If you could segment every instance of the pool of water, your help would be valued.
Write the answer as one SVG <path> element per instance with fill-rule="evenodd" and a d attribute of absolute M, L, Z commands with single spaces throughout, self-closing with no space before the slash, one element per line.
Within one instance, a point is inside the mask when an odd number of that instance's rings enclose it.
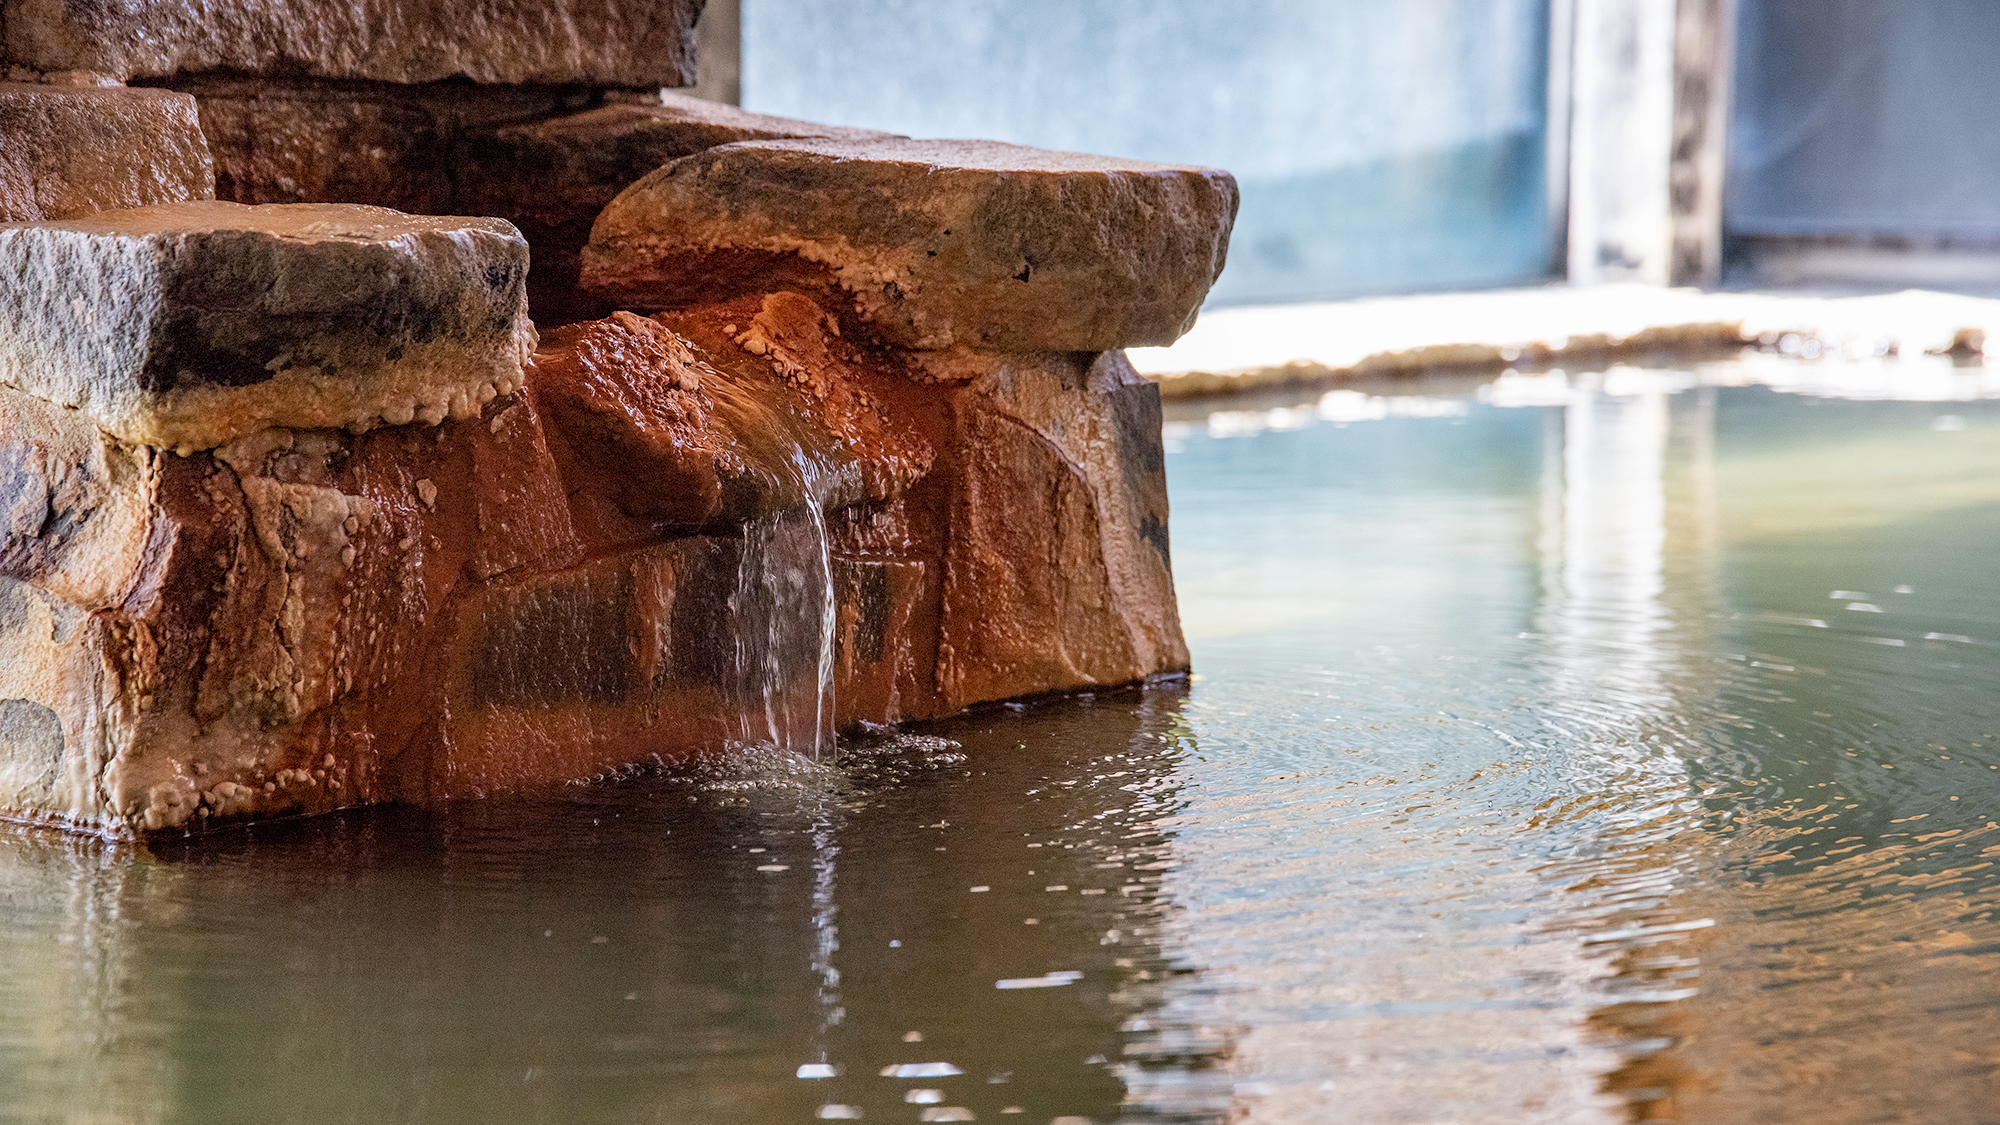
<path fill-rule="evenodd" d="M 348 813 L 143 852 L 22 831 L 0 839 L 0 1120 L 120 1122 L 694 1122 L 875 1121 L 1848 1122 L 1989 1120 L 2000 1083 L 2000 379 L 1942 360 L 1745 364 L 1409 384 L 1169 414 L 1175 570 L 1198 673 L 1189 681 L 974 714 L 923 731 L 847 742 L 835 763 L 776 757 L 577 787 L 553 798 Z"/>

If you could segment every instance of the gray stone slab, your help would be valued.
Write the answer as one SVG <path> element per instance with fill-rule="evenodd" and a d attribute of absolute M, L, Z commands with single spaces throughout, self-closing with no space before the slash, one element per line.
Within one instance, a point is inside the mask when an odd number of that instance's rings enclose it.
<path fill-rule="evenodd" d="M 315 204 L 255 206 L 207 201 L 139 208 L 59 223 L 0 225 L 0 382 L 81 412 L 123 441 L 187 450 L 212 447 L 267 427 L 354 428 L 471 416 L 486 401 L 517 386 L 535 334 L 525 314 L 526 244 L 510 224 L 494 219 L 410 216 L 380 208 Z"/>

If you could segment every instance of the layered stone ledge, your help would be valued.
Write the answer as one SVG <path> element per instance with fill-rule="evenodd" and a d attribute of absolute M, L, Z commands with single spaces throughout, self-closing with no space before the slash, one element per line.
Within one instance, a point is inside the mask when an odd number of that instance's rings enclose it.
<path fill-rule="evenodd" d="M 694 81 L 693 26 L 701 0 L 492 0 L 472 8 L 413 0 L 376 0 L 361 4 L 322 0 L 215 0 L 196 6 L 174 0 L 5 0 L 0 3 L 0 61 L 48 72 L 78 72 L 120 80 L 188 72 L 227 72 L 378 80 L 411 83 L 460 78 L 488 84 L 585 84 L 633 87 L 690 85 Z"/>
<path fill-rule="evenodd" d="M 919 142 L 635 95 L 176 74 L 195 94 L 226 192 L 281 199 L 375 191 L 420 211 L 450 208 L 500 219 L 425 217 L 374 207 L 206 202 L 183 95 L 111 89 L 164 112 L 135 135 L 153 195 L 107 190 L 0 228 L 0 813 L 116 836 L 181 832 L 385 800 L 425 802 L 556 784 L 759 740 L 810 748 L 826 728 L 933 718 L 1001 699 L 1135 681 L 1188 666 L 1173 599 L 1158 391 L 1134 373 L 1121 348 L 1178 336 L 1221 266 L 1236 196 L 1227 174 L 967 142 Z M 538 335 L 525 311 L 530 253 L 526 227 L 551 320 Z M 818 690 L 822 639 L 833 693 Z M 394 145 L 402 121 L 427 127 Z"/>
<path fill-rule="evenodd" d="M 216 190 L 213 162 L 200 127 L 193 97 L 166 91 L 67 87 L 0 82 L 0 211 L 0 222 L 27 222 L 74 218 L 102 210 L 213 198 Z"/>
<path fill-rule="evenodd" d="M 982 351 L 1087 350 L 1171 342 L 1184 332 L 1222 266 L 1239 196 L 1233 178 L 1217 170 L 1118 160 L 987 142 L 880 139 L 743 142 L 714 148 L 664 166 L 628 188 L 598 218 L 583 257 L 583 286 L 630 307 L 672 307 L 724 287 L 791 272 L 795 264 L 823 272 L 844 289 L 880 333 L 899 346 L 921 349 L 969 348 Z"/>
<path fill-rule="evenodd" d="M 359 427 L 471 416 L 481 404 L 516 387 L 534 337 L 524 313 L 528 247 L 511 226 L 498 220 L 413 217 L 375 208 L 322 205 L 252 207 L 212 201 L 151 206 L 54 223 L 0 226 L 0 382 L 82 414 L 122 441 L 191 452 L 269 427 Z"/>
<path fill-rule="evenodd" d="M 574 86 L 471 86 L 460 83 L 409 84 L 196 74 L 159 80 L 193 97 L 215 162 L 216 195 L 240 203 L 353 202 L 419 213 L 485 215 L 507 219 L 530 241 L 536 266 L 528 281 L 536 322 L 552 324 L 603 317 L 615 307 L 578 289 L 578 258 L 599 211 L 633 182 L 672 160 L 732 142 L 789 138 L 862 139 L 885 135 L 748 112 L 667 91 L 596 90 Z"/>

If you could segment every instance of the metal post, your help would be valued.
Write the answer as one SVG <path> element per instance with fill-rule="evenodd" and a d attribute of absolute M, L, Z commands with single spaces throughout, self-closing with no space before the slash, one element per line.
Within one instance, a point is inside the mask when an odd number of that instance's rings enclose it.
<path fill-rule="evenodd" d="M 697 84 L 686 92 L 695 96 L 732 105 L 741 105 L 741 0 L 707 0 L 696 25 Z"/>
<path fill-rule="evenodd" d="M 1676 17 L 1674 137 L 1670 179 L 1673 226 L 1672 277 L 1673 284 L 1712 285 L 1720 281 L 1723 249 L 1723 184 L 1725 179 L 1727 126 L 1730 106 L 1736 7 L 1734 0 L 1678 0 Z"/>

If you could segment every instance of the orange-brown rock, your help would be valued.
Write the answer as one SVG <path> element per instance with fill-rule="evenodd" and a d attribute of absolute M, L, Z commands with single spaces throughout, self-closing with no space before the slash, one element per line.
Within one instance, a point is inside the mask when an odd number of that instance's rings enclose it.
<path fill-rule="evenodd" d="M 9 391 L 0 442 L 8 505 L 0 622 L 0 688 L 27 741 L 6 749 L 12 811 L 120 835 L 400 798 L 421 800 L 558 781 L 719 742 L 729 733 L 731 636 L 723 629 L 744 537 L 668 534 L 577 487 L 575 452 L 545 416 L 570 388 L 554 380 L 491 402 L 477 419 L 366 432 L 268 429 L 192 457 L 116 445 L 78 416 Z M 630 348 L 633 326 L 612 322 L 578 342 L 624 353 L 634 381 L 667 374 L 713 417 L 693 356 Z M 672 476 L 650 482 L 663 495 L 690 484 Z"/>
<path fill-rule="evenodd" d="M 75 218 L 105 210 L 214 198 L 216 176 L 191 97 L 166 91 L 0 83 L 0 222 L 27 222 Z"/>
<path fill-rule="evenodd" d="M 350 202 L 425 214 L 487 215 L 508 220 L 529 240 L 535 263 L 527 284 L 535 319 L 543 326 L 604 317 L 614 306 L 578 290 L 578 258 L 598 213 L 627 186 L 666 163 L 713 146 L 751 140 L 805 137 L 862 139 L 885 135 L 758 114 L 670 92 L 591 91 L 562 88 L 340 82 L 205 75 L 175 75 L 170 84 L 194 96 L 216 163 L 216 195 L 240 203 Z"/>
<path fill-rule="evenodd" d="M 1092 357 L 1066 353 L 990 357 L 979 379 L 950 393 L 952 439 L 947 446 L 957 482 L 949 515 L 951 534 L 945 557 L 937 677 L 942 710 L 1034 693 L 1124 682 L 1189 667 L 1172 581 L 1167 529 L 1168 509 L 1158 390 L 1133 370 L 1121 351 Z"/>
<path fill-rule="evenodd" d="M 416 83 L 458 78 L 488 84 L 650 87 L 691 85 L 695 78 L 692 28 L 702 0 L 492 0 L 472 8 L 412 0 L 216 0 L 196 6 L 179 0 L 5 0 L 0 3 L 0 60 L 39 71 L 79 71 L 122 80 L 187 72 L 226 72 Z"/>
<path fill-rule="evenodd" d="M 1128 681 L 1185 667 L 1166 565 L 1156 394 L 1113 354 L 995 357 L 975 382 L 950 388 L 913 381 L 848 307 L 783 290 L 651 319 L 625 314 L 552 332 L 518 390 L 462 420 L 366 431 L 267 428 L 190 457 L 117 443 L 78 414 L 0 389 L 0 803 L 13 813 L 110 834 L 175 831 L 381 800 L 424 801 L 546 785 L 701 752 L 735 739 L 808 745 L 826 727 L 941 716 L 986 699 Z M 820 655 L 832 661 L 831 699 L 817 687 Z"/>
<path fill-rule="evenodd" d="M 621 307 L 663 309 L 715 299 L 716 293 L 769 286 L 773 278 L 827 278 L 844 290 L 885 341 L 917 349 L 967 348 L 985 352 L 1087 351 L 1170 343 L 1187 329 L 1223 263 L 1239 194 L 1227 172 L 1032 149 L 992 142 L 877 138 L 746 142 L 709 149 L 666 165 L 624 191 L 598 218 L 583 256 L 583 286 Z"/>

